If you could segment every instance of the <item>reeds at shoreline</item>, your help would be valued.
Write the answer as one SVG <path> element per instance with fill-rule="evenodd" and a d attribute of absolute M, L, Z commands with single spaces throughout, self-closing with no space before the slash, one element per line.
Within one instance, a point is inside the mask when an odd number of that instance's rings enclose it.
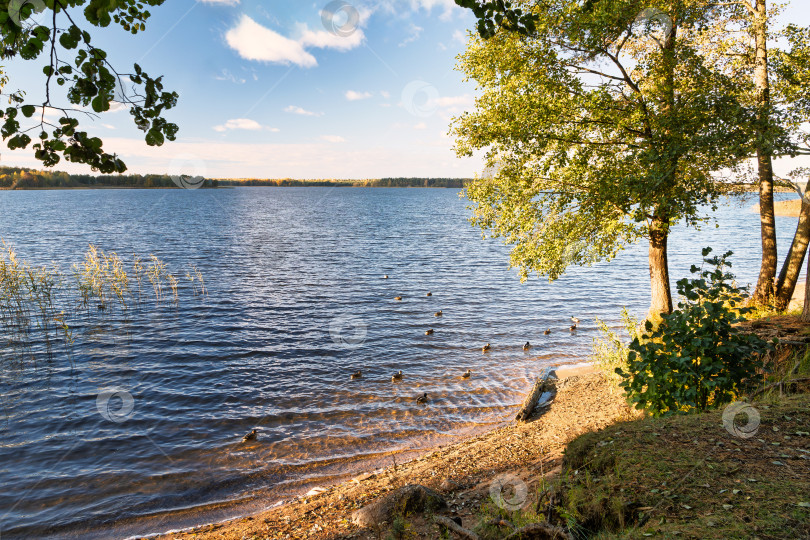
<path fill-rule="evenodd" d="M 57 343 L 70 357 L 78 329 L 104 324 L 122 329 L 135 310 L 141 309 L 147 302 L 157 307 L 167 304 L 178 307 L 182 291 L 189 291 L 193 297 L 207 295 L 203 275 L 193 264 L 185 274 L 188 284 L 181 284 L 177 277 L 168 271 L 166 264 L 154 254 L 146 261 L 135 255 L 129 265 L 113 251 L 108 253 L 90 244 L 82 262 L 73 265 L 70 273 L 62 272 L 58 267 L 34 266 L 19 258 L 14 249 L 4 242 L 0 251 L 0 348 L 3 357 L 22 361 L 40 352 L 50 356 Z"/>

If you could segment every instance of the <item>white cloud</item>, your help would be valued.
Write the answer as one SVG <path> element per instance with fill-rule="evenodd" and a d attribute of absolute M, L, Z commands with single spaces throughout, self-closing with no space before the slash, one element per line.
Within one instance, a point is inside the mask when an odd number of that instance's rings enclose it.
<path fill-rule="evenodd" d="M 410 0 L 411 7 L 413 10 L 424 9 L 429 12 L 433 10 L 433 8 L 441 8 L 443 11 L 439 18 L 445 21 L 450 20 L 457 11 L 460 12 L 462 8 L 458 7 L 453 0 Z"/>
<path fill-rule="evenodd" d="M 213 77 L 217 80 L 224 81 L 228 81 L 232 82 L 236 84 L 244 84 L 246 81 L 246 79 L 236 76 L 227 69 L 223 69 L 220 73 Z"/>
<path fill-rule="evenodd" d="M 423 130 L 427 128 L 427 124 L 424 122 L 419 122 L 413 126 L 413 129 L 419 130 Z"/>
<path fill-rule="evenodd" d="M 380 93 L 382 97 L 387 99 L 390 98 L 390 92 L 386 91 L 381 91 Z"/>
<path fill-rule="evenodd" d="M 255 120 L 243 118 L 239 118 L 237 119 L 230 119 L 225 124 L 214 126 L 213 129 L 218 132 L 224 132 L 230 130 L 244 130 L 257 131 L 265 129 L 269 131 L 278 132 L 278 128 L 264 127 Z"/>
<path fill-rule="evenodd" d="M 243 15 L 237 25 L 226 33 L 225 37 L 228 45 L 236 51 L 243 59 L 288 65 L 293 64 L 303 67 L 313 67 L 317 65 L 317 61 L 312 55 L 305 51 L 302 45 L 298 42 L 283 36 L 257 23 L 247 15 Z"/>
<path fill-rule="evenodd" d="M 410 35 L 397 45 L 400 47 L 403 47 L 409 43 L 416 41 L 420 36 L 423 30 L 423 28 L 415 25 L 411 23 L 409 29 Z"/>
<path fill-rule="evenodd" d="M 474 97 L 468 94 L 457 96 L 452 96 L 440 97 L 436 99 L 437 106 L 441 108 L 471 108 L 474 104 Z"/>
<path fill-rule="evenodd" d="M 367 99 L 373 96 L 370 92 L 359 92 L 350 90 L 345 93 L 346 100 L 353 101 Z"/>
<path fill-rule="evenodd" d="M 403 176 L 426 177 L 470 177 L 483 169 L 483 160 L 479 158 L 458 159 L 452 150 L 450 139 L 426 138 L 422 133 L 414 145 L 404 146 L 400 143 L 380 141 L 373 145 L 334 144 L 321 140 L 305 143 L 228 142 L 217 140 L 175 141 L 156 148 L 145 144 L 142 138 L 128 138 L 104 137 L 104 150 L 118 154 L 129 166 L 129 172 L 135 174 L 164 173 L 171 170 L 179 155 L 197 156 L 196 163 L 203 164 L 207 177 L 306 178 L 377 178 Z M 3 152 L 4 162 L 10 165 L 42 168 L 29 149 Z M 88 173 L 87 165 L 63 161 L 56 169 L 74 173 Z M 187 172 L 192 175 L 196 171 L 192 169 Z"/>
<path fill-rule="evenodd" d="M 306 116 L 322 116 L 324 113 L 310 111 L 298 106 L 290 105 L 285 108 L 284 111 L 289 113 Z"/>
<path fill-rule="evenodd" d="M 350 34 L 346 36 L 332 33 L 325 30 L 314 31 L 309 29 L 306 24 L 299 24 L 298 27 L 300 34 L 298 41 L 303 47 L 322 48 L 329 48 L 344 51 L 350 50 L 362 44 L 365 37 L 361 29 L 357 28 Z"/>
<path fill-rule="evenodd" d="M 453 32 L 452 36 L 453 40 L 454 40 L 463 45 L 464 44 L 466 43 L 467 37 L 465 33 L 460 30 L 457 30 Z"/>
<path fill-rule="evenodd" d="M 435 98 L 435 106 L 440 117 L 447 120 L 464 112 L 473 109 L 475 105 L 475 97 L 469 94 L 465 94 L 457 96 L 446 96 Z"/>
<path fill-rule="evenodd" d="M 235 6 L 240 4 L 240 0 L 197 0 L 203 3 L 210 4 L 218 5 Z"/>
<path fill-rule="evenodd" d="M 320 138 L 325 141 L 332 143 L 339 143 L 346 142 L 346 139 L 340 136 L 334 135 L 324 135 L 320 137 Z"/>
<path fill-rule="evenodd" d="M 247 15 L 242 15 L 237 25 L 229 30 L 225 36 L 226 41 L 243 59 L 288 65 L 293 64 L 307 68 L 317 66 L 317 61 L 313 55 L 307 52 L 307 48 L 335 49 L 341 51 L 350 50 L 360 45 L 366 37 L 360 28 L 346 36 L 334 34 L 325 30 L 310 30 L 306 24 L 296 24 L 299 36 L 296 40 L 282 35 L 258 23 Z M 218 0 L 218 3 L 224 3 L 229 0 Z"/>

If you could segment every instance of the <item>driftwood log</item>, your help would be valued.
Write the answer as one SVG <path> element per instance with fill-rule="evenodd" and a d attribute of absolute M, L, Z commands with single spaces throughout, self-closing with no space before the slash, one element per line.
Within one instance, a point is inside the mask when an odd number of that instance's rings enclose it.
<path fill-rule="evenodd" d="M 545 392 L 552 392 L 556 389 L 555 380 L 551 378 L 553 372 L 545 372 L 547 373 L 536 382 L 532 390 L 525 399 L 516 416 L 516 420 L 522 422 L 527 422 L 535 408 L 540 397 Z"/>
<path fill-rule="evenodd" d="M 479 536 L 474 532 L 461 526 L 451 519 L 443 516 L 434 516 L 434 522 L 443 526 L 452 531 L 462 538 L 469 540 L 479 540 Z"/>

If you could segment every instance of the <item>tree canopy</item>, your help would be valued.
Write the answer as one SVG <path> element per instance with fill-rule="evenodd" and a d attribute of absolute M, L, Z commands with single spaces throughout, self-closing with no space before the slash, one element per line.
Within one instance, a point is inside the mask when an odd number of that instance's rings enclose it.
<path fill-rule="evenodd" d="M 144 30 L 147 19 L 151 16 L 148 7 L 161 5 L 165 0 L 12 0 L 0 8 L 0 31 L 2 35 L 2 61 L 17 57 L 25 61 L 42 63 L 44 99 L 41 103 L 29 103 L 26 90 L 14 88 L 9 74 L 0 66 L 0 95 L 8 99 L 10 105 L 0 112 L 0 132 L 9 149 L 27 148 L 31 145 L 37 158 L 46 166 L 54 166 L 63 158 L 71 162 L 88 164 L 93 170 L 109 173 L 126 171 L 126 165 L 119 157 L 104 150 L 102 140 L 80 129 L 80 118 L 88 119 L 107 111 L 117 103 L 127 106 L 136 126 L 144 132 L 145 143 L 159 147 L 166 140 L 175 140 L 178 127 L 164 118 L 165 112 L 177 104 L 178 94 L 165 90 L 161 77 L 151 77 L 139 64 L 134 64 L 131 72 L 120 72 L 109 62 L 107 52 L 92 45 L 92 35 L 85 27 L 119 25 L 122 31 L 136 34 Z"/>
<path fill-rule="evenodd" d="M 666 241 L 670 227 L 680 219 L 694 225 L 701 221 L 700 205 L 715 203 L 723 192 L 712 173 L 733 169 L 751 148 L 744 126 L 751 123 L 751 111 L 736 101 L 735 80 L 713 69 L 698 51 L 701 29 L 720 15 L 703 2 L 674 0 L 654 3 L 602 0 L 587 6 L 573 0 L 552 0 L 544 3 L 526 2 L 536 20 L 536 32 L 497 32 L 489 39 L 474 39 L 461 57 L 460 69 L 481 87 L 475 110 L 456 119 L 453 126 L 458 154 L 468 155 L 482 148 L 495 174 L 473 182 L 466 192 L 473 205 L 473 222 L 493 237 L 500 237 L 513 246 L 510 264 L 519 269 L 524 280 L 532 271 L 555 280 L 570 264 L 586 264 L 609 259 L 630 242 L 644 236 L 651 240 L 650 266 L 653 289 L 652 312 L 670 312 L 672 305 L 666 258 Z"/>

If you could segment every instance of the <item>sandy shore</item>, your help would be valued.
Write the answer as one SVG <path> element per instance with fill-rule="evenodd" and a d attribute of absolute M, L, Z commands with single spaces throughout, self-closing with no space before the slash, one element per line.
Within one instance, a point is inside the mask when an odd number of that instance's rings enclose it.
<path fill-rule="evenodd" d="M 262 538 L 297 539 L 380 538 L 381 531 L 361 528 L 351 522 L 351 513 L 396 488 L 411 484 L 420 484 L 439 491 L 448 501 L 448 515 L 460 517 L 465 527 L 475 526 L 475 513 L 489 497 L 490 487 L 496 477 L 507 472 L 519 476 L 528 486 L 527 506 L 532 503 L 540 479 L 558 473 L 566 443 L 579 434 L 600 429 L 619 420 L 637 417 L 638 413 L 629 408 L 620 394 L 612 390 L 603 375 L 589 366 L 558 369 L 557 393 L 550 405 L 538 411 L 528 423 L 512 423 L 475 437 L 437 449 L 406 463 L 393 463 L 386 468 L 362 475 L 342 484 L 323 488 L 322 492 L 299 498 L 263 513 L 226 522 L 163 535 L 162 538 L 208 538 L 227 539 Z M 435 537 L 435 527 L 416 518 L 410 525 L 419 537 Z"/>
<path fill-rule="evenodd" d="M 776 216 L 793 217 L 798 217 L 801 209 L 801 199 L 795 199 L 791 200 L 774 202 L 774 212 Z M 759 203 L 751 207 L 752 212 L 759 213 Z"/>

